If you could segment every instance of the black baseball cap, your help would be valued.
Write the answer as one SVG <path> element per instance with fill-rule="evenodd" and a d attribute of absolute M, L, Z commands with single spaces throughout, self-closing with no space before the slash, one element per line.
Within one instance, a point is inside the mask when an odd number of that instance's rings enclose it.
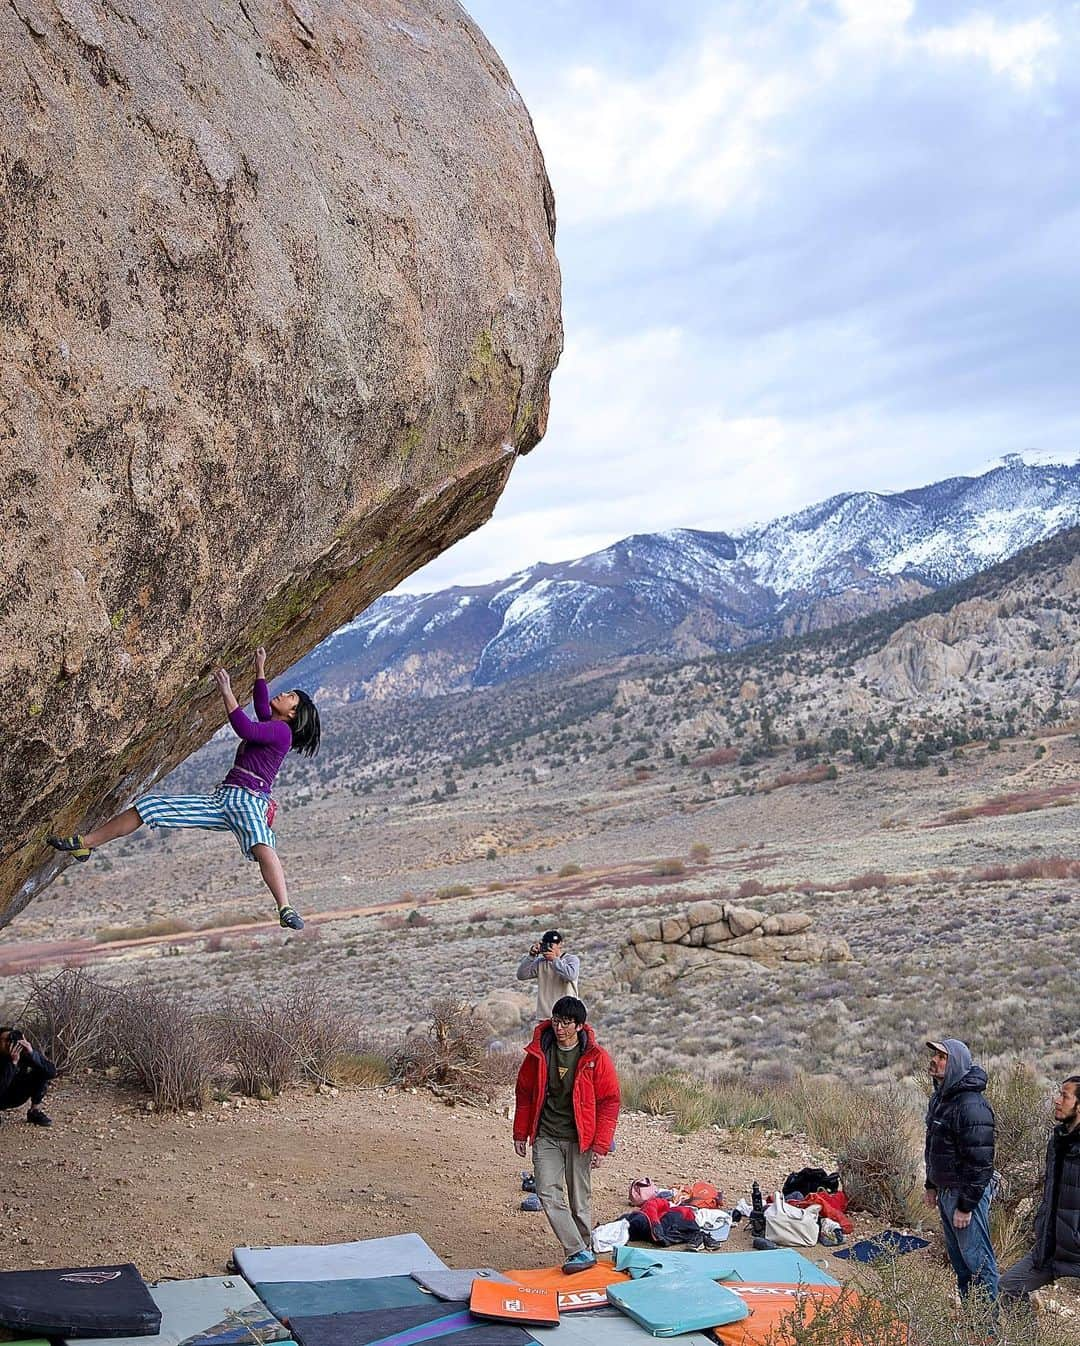
<path fill-rule="evenodd" d="M 561 933 L 556 930 L 549 930 L 542 935 L 541 943 L 547 945 L 561 944 L 563 940 Z"/>

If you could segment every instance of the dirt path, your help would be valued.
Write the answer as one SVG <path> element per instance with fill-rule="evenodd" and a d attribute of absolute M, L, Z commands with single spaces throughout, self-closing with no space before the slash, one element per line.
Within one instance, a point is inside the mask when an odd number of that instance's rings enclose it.
<path fill-rule="evenodd" d="M 46 1133 L 7 1114 L 0 1129 L 0 1154 L 6 1172 L 0 1219 L 6 1267 L 73 1266 L 133 1260 L 147 1279 L 221 1273 L 234 1245 L 339 1241 L 416 1230 L 452 1265 L 537 1266 L 552 1263 L 558 1252 L 543 1216 L 519 1211 L 521 1163 L 513 1153 L 504 1110 L 449 1109 L 425 1093 L 343 1090 L 337 1098 L 297 1090 L 274 1102 L 215 1105 L 202 1114 L 160 1118 L 141 1111 L 138 1101 L 103 1085 L 60 1088 L 49 1104 L 56 1125 Z M 705 1177 L 724 1187 L 732 1203 L 757 1177 L 767 1189 L 792 1169 L 828 1158 L 791 1139 L 763 1138 L 770 1155 L 750 1158 L 720 1151 L 717 1132 L 675 1137 L 661 1120 L 630 1113 L 619 1122 L 618 1150 L 596 1175 L 593 1215 L 597 1222 L 623 1213 L 628 1179 L 642 1173 L 672 1181 Z M 741 1225 L 729 1240 L 732 1249 L 750 1246 Z M 831 1270 L 847 1265 L 829 1258 Z"/>

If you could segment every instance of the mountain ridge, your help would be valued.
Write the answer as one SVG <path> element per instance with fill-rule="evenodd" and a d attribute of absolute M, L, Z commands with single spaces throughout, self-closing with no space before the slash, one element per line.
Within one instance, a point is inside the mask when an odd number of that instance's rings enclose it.
<path fill-rule="evenodd" d="M 296 674 L 334 701 L 434 695 L 493 685 L 524 676 L 559 675 L 636 654 L 692 657 L 831 627 L 957 583 L 1080 521 L 1080 457 L 1073 463 L 1034 461 L 1016 453 L 978 473 L 892 493 L 874 491 L 842 492 L 788 515 L 735 532 L 680 529 L 633 534 L 591 554 L 560 563 L 541 562 L 487 585 L 457 586 L 429 593 L 387 595 L 334 635 L 296 667 Z"/>

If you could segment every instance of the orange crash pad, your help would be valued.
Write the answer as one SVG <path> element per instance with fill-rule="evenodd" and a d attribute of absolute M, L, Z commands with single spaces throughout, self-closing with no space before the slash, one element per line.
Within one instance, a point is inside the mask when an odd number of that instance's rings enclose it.
<path fill-rule="evenodd" d="M 605 1289 L 608 1285 L 622 1283 L 631 1279 L 627 1273 L 617 1271 L 610 1262 L 598 1261 L 594 1268 L 568 1275 L 558 1266 L 527 1270 L 507 1270 L 502 1273 L 519 1285 L 540 1289 L 554 1290 L 558 1296 L 558 1306 L 561 1313 L 597 1308 L 608 1303 Z"/>

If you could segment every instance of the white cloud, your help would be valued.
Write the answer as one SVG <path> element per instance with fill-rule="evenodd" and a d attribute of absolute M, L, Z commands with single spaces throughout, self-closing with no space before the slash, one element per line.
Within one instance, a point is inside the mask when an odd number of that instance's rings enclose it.
<path fill-rule="evenodd" d="M 1050 17 L 1010 22 L 977 10 L 956 23 L 917 31 L 913 26 L 914 0 L 836 0 L 836 17 L 830 22 L 807 23 L 802 5 L 779 11 L 781 17 L 751 25 L 738 42 L 716 32 L 705 32 L 698 43 L 675 52 L 646 75 L 633 76 L 587 63 L 566 68 L 539 87 L 530 102 L 565 227 L 656 210 L 686 208 L 708 218 L 753 207 L 798 138 L 800 118 L 854 81 L 865 81 L 898 63 L 920 67 L 928 61 L 979 64 L 1022 89 L 1053 73 L 1051 57 L 1061 38 Z"/>
<path fill-rule="evenodd" d="M 975 59 L 986 63 L 994 73 L 1007 78 L 1023 89 L 1053 74 L 1052 56 L 1061 42 L 1060 32 L 1046 16 L 1024 22 L 1004 23 L 987 13 L 976 13 L 956 25 L 931 29 L 920 36 L 919 43 L 930 54 L 955 60 Z"/>
<path fill-rule="evenodd" d="M 590 65 L 567 70 L 532 108 L 559 205 L 560 220 L 569 224 L 682 205 L 707 214 L 717 214 L 753 194 L 762 171 L 776 152 L 769 139 L 769 128 L 789 106 L 796 93 L 796 80 L 782 70 L 767 72 L 734 55 L 730 44 L 715 37 L 637 80 Z"/>

